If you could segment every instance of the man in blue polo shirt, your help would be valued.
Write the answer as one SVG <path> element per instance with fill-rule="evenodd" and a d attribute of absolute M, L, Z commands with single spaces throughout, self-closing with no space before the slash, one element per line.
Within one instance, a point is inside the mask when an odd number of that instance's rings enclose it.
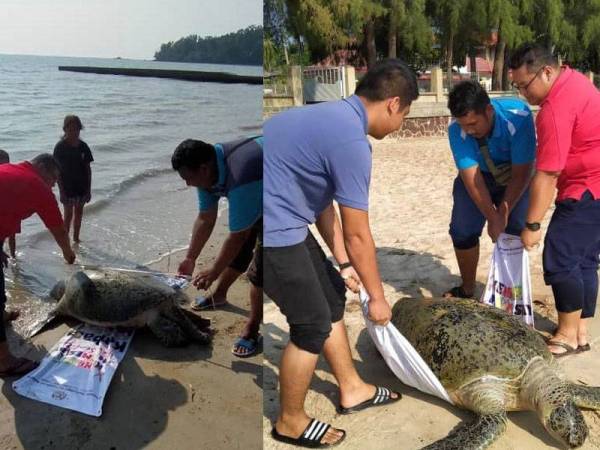
<path fill-rule="evenodd" d="M 264 278 L 265 290 L 286 317 L 290 328 L 290 340 L 283 353 L 279 370 L 280 390 L 280 412 L 272 431 L 273 439 L 301 446 L 323 447 L 339 443 L 345 436 L 345 432 L 308 416 L 304 409 L 304 402 L 319 354 L 322 350 L 340 387 L 338 413 L 345 414 L 397 401 L 401 396 L 387 388 L 365 383 L 354 368 L 343 318 L 346 286 L 357 291 L 359 280 L 370 296 L 368 317 L 377 324 L 386 324 L 391 318 L 390 306 L 385 298 L 376 260 L 376 254 L 368 219 L 368 196 L 372 156 L 367 134 L 379 140 L 399 128 L 413 101 L 418 97 L 416 77 L 406 65 L 398 60 L 390 59 L 375 65 L 359 82 L 355 95 L 343 100 L 293 109 L 273 117 L 264 124 L 265 217 Z M 308 229 L 309 224 L 315 224 L 324 241 L 330 249 L 342 272 L 336 271 Z M 341 225 L 333 205 L 334 200 L 339 204 Z"/>
<path fill-rule="evenodd" d="M 213 145 L 190 139 L 183 141 L 175 150 L 172 157 L 172 165 L 187 185 L 198 187 L 199 213 L 195 221 L 191 241 L 185 258 L 179 265 L 179 275 L 192 275 L 196 261 L 213 230 L 217 219 L 219 198 L 225 196 L 228 200 L 230 234 L 224 242 L 216 260 L 210 268 L 200 271 L 192 281 L 198 289 L 207 289 L 219 277 L 220 282 L 213 299 L 207 299 L 207 303 L 216 302 L 216 306 L 226 305 L 225 296 L 217 297 L 219 290 L 225 294 L 229 286 L 246 270 L 251 286 L 250 293 L 251 307 L 250 316 L 245 328 L 232 349 L 235 356 L 246 357 L 256 353 L 260 337 L 259 330 L 262 318 L 262 136 L 235 141 Z"/>
<path fill-rule="evenodd" d="M 476 81 L 465 81 L 456 85 L 449 95 L 448 106 L 454 119 L 448 130 L 450 145 L 459 174 L 454 182 L 453 193 L 454 202 L 450 226 L 450 232 L 463 284 L 449 290 L 443 296 L 468 298 L 473 297 L 479 256 L 479 238 L 486 220 L 489 237 L 495 242 L 501 232 L 519 236 L 525 225 L 525 216 L 528 204 L 528 185 L 530 180 L 536 145 L 533 117 L 527 103 L 515 98 L 501 98 L 490 100 L 484 88 Z"/>

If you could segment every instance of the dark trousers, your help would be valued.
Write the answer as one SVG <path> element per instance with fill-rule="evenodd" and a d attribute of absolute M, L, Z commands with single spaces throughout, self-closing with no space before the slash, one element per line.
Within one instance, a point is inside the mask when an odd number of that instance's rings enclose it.
<path fill-rule="evenodd" d="M 544 278 L 547 285 L 552 285 L 557 311 L 566 313 L 582 310 L 581 318 L 588 318 L 594 316 L 598 291 L 598 277 L 597 272 L 599 264 L 600 242 L 600 200 L 595 200 L 589 191 L 585 191 L 580 200 L 568 199 L 557 203 L 545 237 L 543 257 Z"/>
<path fill-rule="evenodd" d="M 453 187 L 453 207 L 449 232 L 455 248 L 466 250 L 477 246 L 486 221 L 484 216 L 471 198 L 460 176 L 456 177 Z M 525 225 L 525 218 L 529 201 L 529 190 L 527 189 L 513 208 L 509 216 L 506 230 L 506 234 L 519 235 Z M 486 172 L 482 172 L 485 183 L 494 204 L 498 206 L 504 196 L 506 187 L 497 184 L 492 175 Z"/>

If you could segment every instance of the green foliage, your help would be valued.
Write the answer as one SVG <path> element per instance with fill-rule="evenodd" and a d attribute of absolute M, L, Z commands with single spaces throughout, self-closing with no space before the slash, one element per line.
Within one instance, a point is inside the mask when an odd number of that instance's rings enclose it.
<path fill-rule="evenodd" d="M 600 70 L 600 0 L 265 0 L 265 9 L 271 11 L 269 18 L 265 17 L 265 29 L 268 21 L 271 27 L 280 31 L 270 32 L 269 37 L 282 56 L 284 47 L 289 50 L 290 58 L 297 61 L 309 58 L 308 62 L 315 63 L 341 49 L 358 49 L 363 60 L 368 60 L 374 50 L 378 59 L 394 54 L 410 63 L 413 67 L 422 69 L 440 61 L 444 66 L 463 65 L 466 57 L 470 56 L 487 41 L 493 31 L 497 31 L 499 40 L 508 52 L 525 42 L 537 42 L 557 52 L 570 64 L 582 70 Z"/>
<path fill-rule="evenodd" d="M 263 65 L 263 28 L 259 26 L 250 26 L 244 29 L 218 37 L 200 37 L 196 35 L 192 35 L 182 38 L 175 42 L 162 44 L 160 50 L 155 53 L 154 58 L 159 61 L 188 62 L 222 64 Z"/>

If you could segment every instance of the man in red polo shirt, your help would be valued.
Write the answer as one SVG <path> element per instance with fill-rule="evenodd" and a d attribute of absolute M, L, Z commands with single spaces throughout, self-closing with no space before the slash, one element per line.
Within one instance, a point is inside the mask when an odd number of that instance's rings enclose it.
<path fill-rule="evenodd" d="M 598 289 L 598 271 L 600 248 L 600 93 L 586 77 L 566 66 L 559 66 L 555 57 L 546 48 L 526 45 L 516 50 L 510 60 L 513 84 L 530 103 L 541 107 L 536 120 L 538 142 L 536 166 L 537 170 L 530 187 L 530 202 L 526 218 L 526 227 L 520 236 L 527 250 L 539 244 L 541 237 L 540 224 L 553 199 L 556 190 L 556 207 L 551 219 L 544 242 L 543 264 L 545 283 L 552 286 L 559 318 L 558 328 L 548 343 L 549 350 L 557 357 L 589 350 L 587 339 L 587 321 L 594 316 Z"/>
<path fill-rule="evenodd" d="M 50 154 L 41 154 L 29 162 L 0 165 L 0 244 L 7 238 L 20 231 L 20 221 L 37 212 L 63 252 L 64 259 L 70 264 L 74 263 L 75 255 L 70 244 L 56 200 L 51 189 L 58 179 L 59 169 L 57 163 Z M 23 358 L 17 358 L 10 353 L 6 339 L 4 320 L 0 320 L 0 377 L 23 374 L 34 368 L 37 364 L 33 361 Z M 3 269 L 7 264 L 7 255 L 0 249 L 0 318 L 4 313 L 6 299 Z"/>

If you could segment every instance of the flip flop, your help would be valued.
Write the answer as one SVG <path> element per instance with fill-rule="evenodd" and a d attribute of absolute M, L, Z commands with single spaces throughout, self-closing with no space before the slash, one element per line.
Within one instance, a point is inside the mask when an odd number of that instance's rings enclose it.
<path fill-rule="evenodd" d="M 190 307 L 194 310 L 198 311 L 215 308 L 220 308 L 225 306 L 229 304 L 227 301 L 218 303 L 213 303 L 212 297 L 198 296 L 195 300 L 194 304 Z"/>
<path fill-rule="evenodd" d="M 402 398 L 401 394 L 397 392 L 393 392 L 398 396 L 395 398 L 392 397 L 392 391 L 388 388 L 377 386 L 376 391 L 373 397 L 359 404 L 352 407 L 346 408 L 342 407 L 340 403 L 336 409 L 339 414 L 346 415 L 366 409 L 370 407 L 376 406 L 380 406 L 396 402 Z"/>
<path fill-rule="evenodd" d="M 14 365 L 8 369 L 0 372 L 0 378 L 16 376 L 25 374 L 31 371 L 37 367 L 40 363 L 24 358 L 17 358 Z"/>
<path fill-rule="evenodd" d="M 277 431 L 275 426 L 272 428 L 271 435 L 275 440 L 296 446 L 311 448 L 325 448 L 337 446 L 339 444 L 345 439 L 346 435 L 345 430 L 337 429 L 343 433 L 341 437 L 336 442 L 331 444 L 325 443 L 321 443 L 321 440 L 331 425 L 330 425 L 312 418 L 309 424 L 299 438 L 294 438 L 282 435 Z"/>
<path fill-rule="evenodd" d="M 581 353 L 583 352 L 590 351 L 591 349 L 591 347 L 589 343 L 584 344 L 586 345 L 579 345 L 577 348 L 577 353 Z"/>
<path fill-rule="evenodd" d="M 557 353 L 550 351 L 555 358 L 559 358 L 565 356 L 579 353 L 578 348 L 575 348 L 563 342 L 557 341 L 551 339 L 547 341 L 547 345 L 550 346 L 554 346 L 562 348 L 566 350 L 565 352 Z"/>
<path fill-rule="evenodd" d="M 258 346 L 262 338 L 259 334 L 256 338 L 244 338 L 240 336 L 233 346 L 232 352 L 235 356 L 243 358 L 252 356 L 257 353 Z M 241 352 L 237 349 L 240 347 L 246 350 L 245 352 Z"/>
<path fill-rule="evenodd" d="M 467 295 L 462 286 L 455 286 L 448 291 L 442 294 L 443 297 L 448 298 L 452 297 L 457 298 L 473 299 L 473 295 Z"/>

